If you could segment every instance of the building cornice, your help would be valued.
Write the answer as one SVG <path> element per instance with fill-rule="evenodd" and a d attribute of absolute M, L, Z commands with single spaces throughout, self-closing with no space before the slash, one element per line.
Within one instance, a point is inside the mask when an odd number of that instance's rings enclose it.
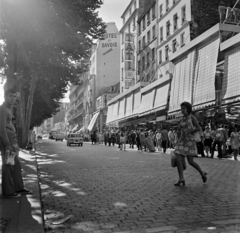
<path fill-rule="evenodd" d="M 137 15 L 138 11 L 138 8 L 136 8 L 131 15 L 127 20 L 119 31 L 121 33 L 125 32 L 124 31 L 124 29 L 127 25 L 128 27 L 129 20 L 130 22 L 132 18 Z"/>
<path fill-rule="evenodd" d="M 152 7 L 152 6 L 156 4 L 156 0 L 153 2 L 153 3 L 148 6 L 148 8 L 146 8 L 146 9 L 140 16 L 137 21 L 138 25 L 141 20 Z M 155 16 L 156 18 L 156 15 Z"/>
<path fill-rule="evenodd" d="M 122 15 L 121 14 L 121 18 L 123 18 L 128 10 L 129 10 L 130 6 L 132 5 L 134 1 L 137 1 L 135 0 L 131 0 L 131 1 L 124 11 Z M 136 9 L 138 9 L 137 7 Z"/>

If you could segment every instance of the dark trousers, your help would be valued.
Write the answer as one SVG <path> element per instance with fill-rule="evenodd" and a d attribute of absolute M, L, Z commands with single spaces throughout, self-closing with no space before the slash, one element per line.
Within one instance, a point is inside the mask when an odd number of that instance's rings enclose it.
<path fill-rule="evenodd" d="M 136 139 L 137 146 L 138 150 L 141 150 L 141 144 L 140 139 Z"/>
<path fill-rule="evenodd" d="M 108 141 L 109 146 L 111 146 L 111 137 Z"/>
<path fill-rule="evenodd" d="M 15 161 L 15 165 L 13 166 L 5 164 L 5 151 L 1 151 L 2 159 L 3 163 L 2 164 L 2 194 L 5 195 L 9 195 L 13 194 L 17 191 L 19 191 L 23 189 L 24 188 L 21 171 L 21 166 L 18 154 L 16 155 L 14 161 Z"/>
<path fill-rule="evenodd" d="M 216 145 L 218 146 L 218 157 L 221 158 L 222 158 L 222 142 L 216 141 L 214 141 L 212 146 L 211 157 L 213 158 L 214 157 L 214 153 Z"/>
<path fill-rule="evenodd" d="M 167 148 L 167 141 L 162 141 L 162 146 L 164 154 L 165 153 Z"/>
<path fill-rule="evenodd" d="M 198 154 L 199 154 L 203 157 L 205 157 L 204 150 L 203 142 L 201 141 L 199 142 L 197 142 L 197 146 Z"/>

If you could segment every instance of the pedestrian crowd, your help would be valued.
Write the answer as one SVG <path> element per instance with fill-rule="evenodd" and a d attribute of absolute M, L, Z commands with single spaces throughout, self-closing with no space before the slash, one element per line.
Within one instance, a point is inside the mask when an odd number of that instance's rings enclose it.
<path fill-rule="evenodd" d="M 164 127 L 154 130 L 145 128 L 141 128 L 134 130 L 130 130 L 126 127 L 122 129 L 114 128 L 109 130 L 105 130 L 103 137 L 102 143 L 109 146 L 113 146 L 118 145 L 120 150 L 126 150 L 126 145 L 130 146 L 127 148 L 133 148 L 137 147 L 138 150 L 148 152 L 153 152 L 157 151 L 161 152 L 166 153 L 167 149 L 174 149 L 176 144 L 178 140 L 178 127 L 170 127 L 169 131 L 166 127 Z M 233 155 L 235 160 L 238 160 L 237 157 L 240 153 L 240 136 L 239 127 L 236 125 L 230 128 L 228 126 L 220 125 L 213 125 L 211 129 L 209 125 L 200 129 L 199 134 L 200 135 L 199 140 L 196 141 L 197 153 L 196 157 L 200 156 L 203 157 L 214 158 L 214 152 L 217 151 L 219 159 L 226 158 Z M 97 135 L 94 133 L 94 141 L 96 142 Z"/>

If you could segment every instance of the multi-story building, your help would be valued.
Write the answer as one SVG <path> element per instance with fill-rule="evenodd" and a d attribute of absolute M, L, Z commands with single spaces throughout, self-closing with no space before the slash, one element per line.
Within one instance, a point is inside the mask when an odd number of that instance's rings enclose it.
<path fill-rule="evenodd" d="M 73 131 L 77 131 L 78 130 L 83 129 L 84 125 L 85 114 L 84 103 L 84 93 L 88 85 L 88 82 L 89 72 L 85 72 L 79 76 L 80 84 L 78 85 L 71 85 L 70 90 L 69 98 L 70 100 L 70 104 L 69 106 L 67 119 L 69 124 L 69 129 Z"/>
<path fill-rule="evenodd" d="M 179 104 L 185 100 L 193 104 L 195 111 L 208 107 L 217 106 L 221 101 L 219 95 L 221 89 L 220 85 L 224 71 L 222 67 L 224 62 L 223 58 L 226 55 L 218 52 L 220 43 L 239 32 L 238 22 L 237 19 L 233 22 L 235 26 L 228 24 L 229 18 L 237 18 L 239 14 L 237 11 L 220 24 L 216 24 L 220 17 L 215 13 L 218 9 L 218 4 L 202 6 L 197 2 L 189 0 L 156 0 L 144 5 L 144 10 L 137 20 L 138 24 L 138 57 L 139 82 L 126 91 L 117 96 L 108 102 L 108 107 L 107 124 L 120 126 L 150 122 L 161 125 L 166 123 L 167 116 L 171 115 L 170 120 L 179 114 Z M 153 37 L 153 26 L 156 26 L 156 31 L 157 39 Z M 230 1 L 222 1 L 222 3 L 229 7 Z M 220 13 L 221 18 L 228 14 Z M 205 15 L 205 19 L 201 19 L 201 15 Z M 237 50 L 233 52 L 237 55 Z"/>
<path fill-rule="evenodd" d="M 158 56 L 157 57 L 158 68 L 157 70 L 158 74 L 158 78 L 164 80 L 168 80 L 172 72 L 171 67 L 171 63 L 169 63 L 169 57 L 179 49 L 190 42 L 191 38 L 190 33 L 190 23 L 192 22 L 191 5 L 192 0 L 177 0 L 173 1 L 167 0 L 159 0 L 157 5 L 158 13 L 157 18 L 158 16 L 157 23 L 158 33 L 157 52 Z"/>
<path fill-rule="evenodd" d="M 106 23 L 106 33 L 103 39 L 97 41 L 97 42 L 92 48 L 90 59 L 89 78 L 88 76 L 89 83 L 87 89 L 88 89 L 87 102 L 87 114 L 86 118 L 90 120 L 89 124 L 87 128 L 90 131 L 98 129 L 94 127 L 99 115 L 99 111 L 97 111 L 96 104 L 96 98 L 101 95 L 101 90 L 107 87 L 113 86 L 119 82 L 120 76 L 120 37 L 119 32 L 114 22 L 109 22 L 111 23 Z"/>
<path fill-rule="evenodd" d="M 138 42 L 137 59 L 138 63 L 137 65 L 139 81 L 148 82 L 152 82 L 157 79 L 156 66 L 156 58 L 157 36 L 157 26 L 156 28 L 157 22 L 156 0 L 153 1 L 149 1 L 148 3 L 149 4 L 144 7 L 144 12 L 140 16 L 137 22 L 138 22 Z"/>
<path fill-rule="evenodd" d="M 144 5 L 146 0 L 131 0 L 129 4 L 123 13 L 121 17 L 123 21 L 123 25 L 120 31 L 121 36 L 120 41 L 121 58 L 120 69 L 120 91 L 121 93 L 128 89 L 132 86 L 138 81 L 137 70 L 137 40 L 138 36 L 137 27 L 137 21 L 141 13 L 142 15 Z"/>

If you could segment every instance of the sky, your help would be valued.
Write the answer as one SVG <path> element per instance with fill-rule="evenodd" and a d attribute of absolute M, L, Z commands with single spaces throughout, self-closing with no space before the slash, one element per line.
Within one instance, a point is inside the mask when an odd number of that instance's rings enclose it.
<path fill-rule="evenodd" d="M 131 0 L 104 0 L 103 3 L 103 4 L 100 9 L 96 10 L 99 12 L 99 17 L 101 17 L 102 18 L 104 22 L 115 22 L 118 29 L 119 30 L 121 29 L 122 25 L 122 20 L 121 16 Z M 0 84 L 0 105 L 4 100 L 3 89 L 3 85 Z M 65 102 L 69 102 L 69 98 L 68 97 L 69 93 L 67 93 L 65 97 L 62 101 Z"/>

